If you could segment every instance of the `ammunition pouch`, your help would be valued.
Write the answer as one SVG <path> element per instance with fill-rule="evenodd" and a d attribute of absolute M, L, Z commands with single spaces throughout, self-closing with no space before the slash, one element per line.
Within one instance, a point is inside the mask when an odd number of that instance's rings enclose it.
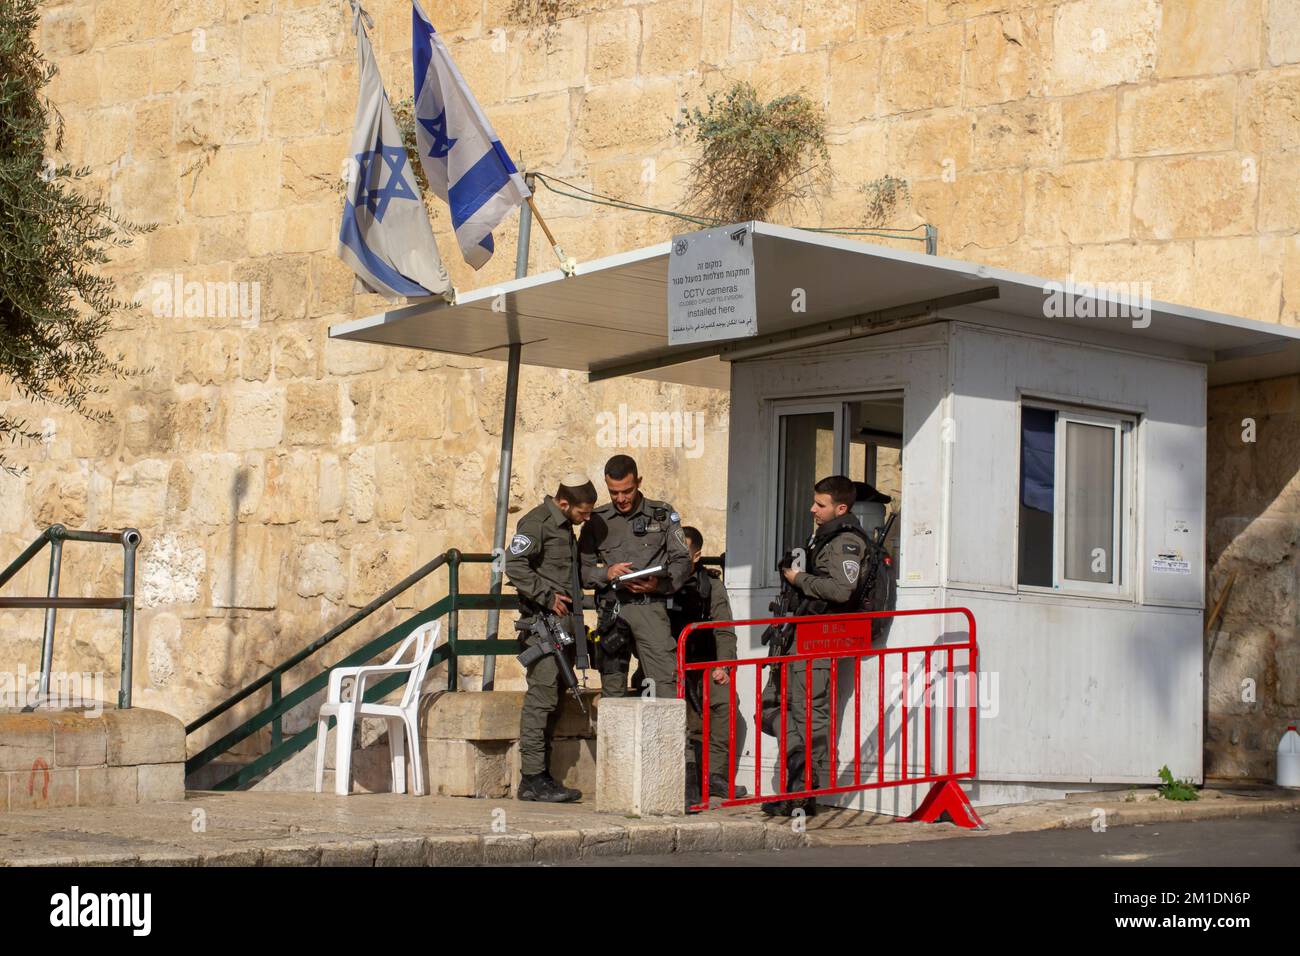
<path fill-rule="evenodd" d="M 632 635 L 630 626 L 618 613 L 618 605 L 614 603 L 607 603 L 601 606 L 597 627 L 592 630 L 592 639 L 600 648 L 603 654 L 611 656 L 619 656 L 628 648 Z"/>

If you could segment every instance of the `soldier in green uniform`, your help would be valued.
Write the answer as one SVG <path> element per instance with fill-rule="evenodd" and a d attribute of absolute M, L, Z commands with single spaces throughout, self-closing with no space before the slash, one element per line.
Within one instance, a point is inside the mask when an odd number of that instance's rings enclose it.
<path fill-rule="evenodd" d="M 683 530 L 690 552 L 693 573 L 674 596 L 675 608 L 669 612 L 673 632 L 679 639 L 683 629 L 691 623 L 706 621 L 729 621 L 734 619 L 720 572 L 699 563 L 703 548 L 703 538 L 698 529 L 687 525 Z M 710 671 L 709 732 L 709 786 L 711 798 L 728 798 L 731 769 L 729 765 L 730 673 L 721 667 Z M 688 753 L 688 799 L 692 804 L 700 799 L 696 751 L 703 745 L 702 694 L 703 675 L 699 671 L 688 674 L 687 702 L 687 727 L 690 746 Z M 694 631 L 687 641 L 686 661 L 736 660 L 737 636 L 732 628 L 705 628 Z M 736 797 L 746 796 L 747 788 L 736 785 Z"/>
<path fill-rule="evenodd" d="M 621 609 L 619 613 L 630 629 L 636 653 L 659 698 L 676 698 L 675 640 L 668 617 L 666 599 L 682 585 L 691 572 L 689 552 L 678 514 L 670 504 L 646 498 L 639 491 L 641 482 L 634 459 L 622 454 L 611 457 L 605 466 L 604 478 L 611 502 L 594 510 L 579 539 L 583 587 L 601 588 L 627 573 L 662 565 L 659 575 L 631 580 L 612 589 Z M 626 696 L 631 647 L 617 655 L 599 654 L 603 696 Z"/>
<path fill-rule="evenodd" d="M 815 527 L 807 549 L 806 570 L 782 569 L 783 578 L 803 596 L 800 614 L 840 614 L 862 610 L 862 564 L 867 555 L 868 536 L 851 510 L 858 494 L 853 481 L 837 474 L 816 482 L 811 510 Z M 805 790 L 808 728 L 805 728 L 807 663 L 788 664 L 787 719 L 787 790 Z M 812 665 L 811 719 L 812 790 L 829 785 L 829 660 L 819 660 Z M 762 808 L 768 815 L 790 815 L 800 807 L 810 816 L 817 812 L 816 798 L 767 802 Z"/>
<path fill-rule="evenodd" d="M 508 581 L 518 591 L 521 607 L 521 620 L 528 622 L 536 613 L 553 612 L 563 629 L 578 642 L 578 667 L 586 668 L 585 632 L 581 608 L 582 596 L 575 529 L 590 517 L 596 501 L 595 487 L 585 475 L 566 475 L 554 496 L 546 496 L 544 502 L 521 517 L 509 546 L 505 570 Z M 581 798 L 581 791 L 562 786 L 549 775 L 548 767 L 551 735 L 558 712 L 559 697 L 557 664 L 553 656 L 546 654 L 527 668 L 527 689 L 521 714 L 519 738 L 521 779 L 516 798 L 529 801 L 568 802 Z M 530 632 L 522 639 L 524 648 L 536 643 L 538 638 Z"/>

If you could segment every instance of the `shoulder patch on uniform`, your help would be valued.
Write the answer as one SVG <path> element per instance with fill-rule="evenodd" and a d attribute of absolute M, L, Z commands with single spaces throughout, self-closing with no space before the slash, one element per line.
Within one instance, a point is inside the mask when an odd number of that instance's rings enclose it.
<path fill-rule="evenodd" d="M 516 534 L 513 538 L 510 545 L 510 554 L 519 555 L 524 553 L 531 547 L 533 542 L 531 538 L 524 534 Z"/>
<path fill-rule="evenodd" d="M 676 527 L 673 532 L 675 539 L 684 547 L 689 547 L 684 532 L 681 527 Z"/>
<path fill-rule="evenodd" d="M 676 523 L 680 523 L 680 516 L 678 512 L 674 511 L 669 515 L 669 521 Z"/>
<path fill-rule="evenodd" d="M 846 576 L 850 584 L 855 584 L 859 573 L 860 563 L 855 560 L 845 560 L 842 565 Z"/>

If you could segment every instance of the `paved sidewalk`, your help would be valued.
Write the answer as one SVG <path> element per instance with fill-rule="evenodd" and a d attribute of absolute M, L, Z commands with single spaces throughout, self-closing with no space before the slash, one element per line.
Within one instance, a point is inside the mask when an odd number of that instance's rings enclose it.
<path fill-rule="evenodd" d="M 1172 821 L 1193 821 L 1300 810 L 1300 791 L 1257 785 L 1211 785 L 1201 790 L 1198 801 L 1169 801 L 1160 797 L 1155 788 L 1070 795 L 1067 799 L 975 808 L 988 829 L 981 831 L 963 829 L 952 824 L 902 825 L 892 817 L 834 810 L 810 820 L 810 846 L 829 846 L 896 843 L 949 838 L 978 838 L 1055 829 L 1089 829 L 1099 822 L 1111 827 Z"/>
<path fill-rule="evenodd" d="M 752 850 L 982 837 L 1044 829 L 1093 826 L 1097 808 L 1106 811 L 1106 825 L 1201 819 L 1300 809 L 1300 792 L 1264 788 L 1206 789 L 1198 802 L 1174 803 L 1154 798 L 1154 791 L 1137 791 L 1129 801 L 1119 792 L 1064 800 L 981 809 L 988 831 L 965 831 L 951 824 L 906 824 L 887 817 L 843 811 L 824 812 L 808 821 L 808 832 L 800 832 L 787 821 L 771 821 L 754 808 L 738 808 L 681 818 L 634 818 L 596 813 L 591 805 L 539 805 L 514 801 L 376 794 L 225 793 L 191 792 L 185 800 L 130 807 L 31 810 L 0 813 L 0 865 L 229 865 L 302 866 L 331 865 L 390 866 L 538 862 L 553 862 L 603 856 Z"/>

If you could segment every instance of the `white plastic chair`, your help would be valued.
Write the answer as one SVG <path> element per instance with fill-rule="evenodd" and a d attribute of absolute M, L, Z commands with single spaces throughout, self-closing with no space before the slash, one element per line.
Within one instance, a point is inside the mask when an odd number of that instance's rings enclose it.
<path fill-rule="evenodd" d="M 421 687 L 440 632 L 440 620 L 420 626 L 411 632 L 386 664 L 335 668 L 330 671 L 327 697 L 318 712 L 316 751 L 315 792 L 323 791 L 325 749 L 329 717 L 336 717 L 335 794 L 348 795 L 351 789 L 351 761 L 353 728 L 357 718 L 380 717 L 387 721 L 392 773 L 392 790 L 396 793 L 406 793 L 405 753 L 411 753 L 414 794 L 424 793 L 423 773 L 418 730 L 418 714 Z M 363 700 L 367 679 L 408 672 L 409 676 L 400 704 L 369 703 Z M 402 660 L 413 646 L 413 651 L 406 662 Z M 349 677 L 353 682 L 345 688 L 344 683 Z"/>

